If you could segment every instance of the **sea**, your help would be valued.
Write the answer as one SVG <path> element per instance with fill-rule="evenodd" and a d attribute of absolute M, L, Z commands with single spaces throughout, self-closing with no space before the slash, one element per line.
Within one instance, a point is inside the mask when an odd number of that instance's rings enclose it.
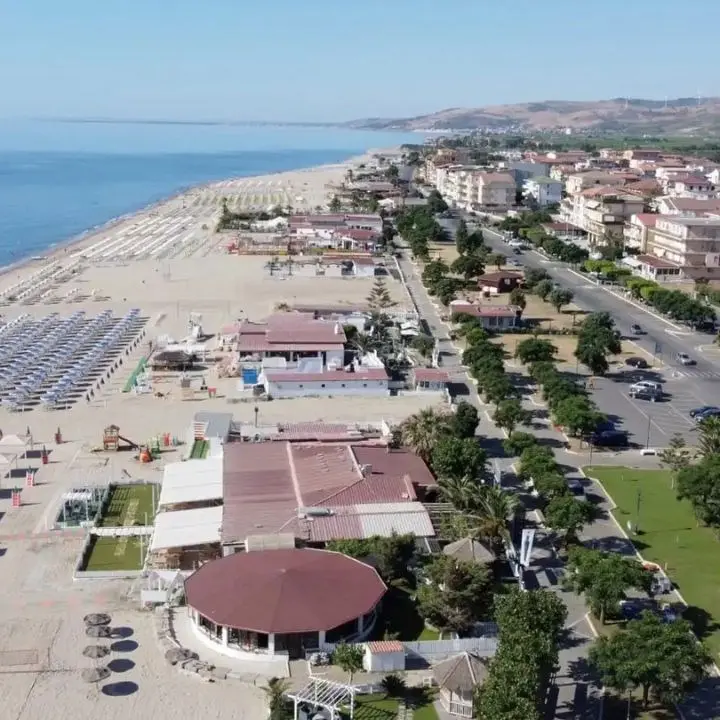
<path fill-rule="evenodd" d="M 43 253 L 88 231 L 175 194 L 191 186 L 232 177 L 251 176 L 341 162 L 370 149 L 386 148 L 424 140 L 423 136 L 410 133 L 357 131 L 337 128 L 156 123 L 132 123 L 0 120 L 0 268 Z"/>

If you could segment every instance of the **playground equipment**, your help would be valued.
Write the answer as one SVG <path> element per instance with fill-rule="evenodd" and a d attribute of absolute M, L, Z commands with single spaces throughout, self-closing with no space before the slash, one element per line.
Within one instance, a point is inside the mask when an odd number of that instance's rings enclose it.
<path fill-rule="evenodd" d="M 139 449 L 139 445 L 136 443 L 120 435 L 119 428 L 118 426 L 113 424 L 104 429 L 103 438 L 103 451 L 117 451 L 123 449 Z M 122 447 L 121 442 L 126 445 Z"/>
<path fill-rule="evenodd" d="M 195 312 L 190 312 L 188 322 L 188 334 L 195 340 L 203 337 L 202 318 L 202 314 Z"/>
<path fill-rule="evenodd" d="M 55 444 L 59 445 L 62 444 L 63 440 L 62 433 L 60 427 L 58 427 L 54 437 L 55 443 Z"/>

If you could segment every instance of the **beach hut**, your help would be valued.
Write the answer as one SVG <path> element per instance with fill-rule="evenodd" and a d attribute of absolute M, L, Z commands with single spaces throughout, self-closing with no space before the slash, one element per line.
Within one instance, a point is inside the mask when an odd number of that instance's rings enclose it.
<path fill-rule="evenodd" d="M 473 718 L 473 696 L 475 688 L 483 683 L 487 676 L 487 665 L 483 659 L 469 652 L 465 652 L 439 663 L 433 667 L 433 676 L 439 687 L 439 699 L 443 709 L 451 715 L 466 718 Z"/>

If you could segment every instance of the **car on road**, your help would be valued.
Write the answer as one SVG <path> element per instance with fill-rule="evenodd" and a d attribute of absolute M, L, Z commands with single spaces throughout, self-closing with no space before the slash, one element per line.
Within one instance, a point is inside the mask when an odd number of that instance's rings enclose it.
<path fill-rule="evenodd" d="M 684 366 L 688 366 L 695 365 L 696 361 L 690 356 L 684 352 L 677 352 L 676 359 L 678 363 Z"/>
<path fill-rule="evenodd" d="M 523 243 L 521 240 L 517 239 L 513 239 L 508 242 L 508 246 L 515 248 L 519 248 L 518 249 L 523 247 Z"/>
<path fill-rule="evenodd" d="M 584 486 L 580 480 L 576 478 L 567 478 L 567 484 L 568 488 L 573 496 L 579 500 L 587 500 Z"/>
<path fill-rule="evenodd" d="M 658 390 L 642 386 L 640 387 L 631 387 L 628 394 L 631 398 L 638 400 L 647 400 L 651 402 L 656 402 L 664 398 L 662 390 Z"/>
<path fill-rule="evenodd" d="M 630 390 L 641 389 L 647 389 L 655 391 L 662 391 L 662 386 L 659 382 L 647 380 L 641 380 L 634 383 L 630 388 Z"/>
<path fill-rule="evenodd" d="M 506 263 L 510 266 L 515 267 L 521 267 L 521 263 L 513 259 L 511 259 Z"/>
<path fill-rule="evenodd" d="M 604 430 L 594 434 L 591 438 L 592 444 L 599 447 L 627 447 L 629 443 L 627 432 L 616 430 Z"/>
<path fill-rule="evenodd" d="M 626 364 L 631 367 L 641 369 L 647 369 L 649 366 L 648 362 L 644 358 L 636 356 L 633 356 L 626 359 Z"/>
<path fill-rule="evenodd" d="M 638 324 L 633 324 L 630 326 L 630 330 L 633 335 L 641 335 L 645 334 L 643 328 Z"/>
<path fill-rule="evenodd" d="M 700 407 L 691 409 L 689 412 L 689 415 L 692 419 L 710 412 L 716 412 L 720 413 L 720 407 L 714 406 L 702 406 Z"/>
<path fill-rule="evenodd" d="M 522 249 L 521 251 L 520 247 L 515 247 L 513 250 L 513 254 L 517 255 L 521 255 L 522 253 Z"/>

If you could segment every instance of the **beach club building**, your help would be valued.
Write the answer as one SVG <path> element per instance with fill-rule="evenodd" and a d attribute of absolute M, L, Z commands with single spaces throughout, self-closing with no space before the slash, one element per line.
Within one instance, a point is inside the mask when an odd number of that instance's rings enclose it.
<path fill-rule="evenodd" d="M 226 556 L 203 565 L 185 580 L 186 605 L 196 634 L 216 651 L 227 655 L 245 658 L 250 652 L 256 660 L 258 655 L 285 655 L 290 659 L 303 658 L 306 651 L 320 648 L 327 642 L 356 642 L 367 636 L 375 625 L 377 609 L 387 589 L 376 570 L 367 564 L 339 553 L 322 550 L 291 548 L 287 549 L 255 550 Z"/>

